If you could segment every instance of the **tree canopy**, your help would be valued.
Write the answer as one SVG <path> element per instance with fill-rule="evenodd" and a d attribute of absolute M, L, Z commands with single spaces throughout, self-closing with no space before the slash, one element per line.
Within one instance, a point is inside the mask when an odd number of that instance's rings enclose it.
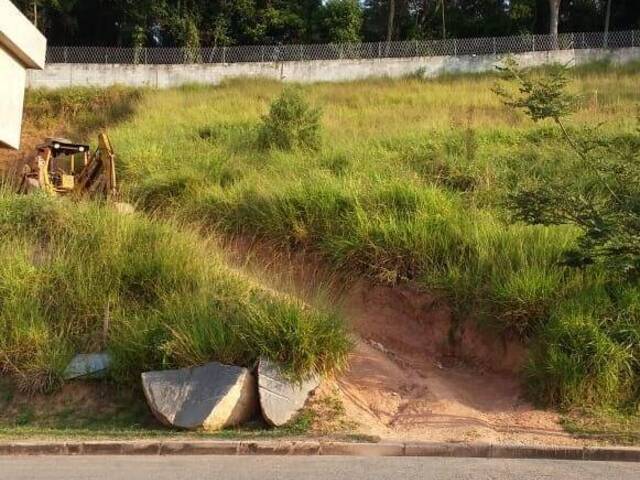
<path fill-rule="evenodd" d="M 486 36 L 549 32 L 553 5 L 559 3 L 559 31 L 603 31 L 608 0 L 12 0 L 47 36 L 51 45 L 163 46 L 202 45 L 226 45 L 373 41 Z M 616 0 L 612 5 L 610 30 L 640 29 L 640 2 L 636 0 Z"/>

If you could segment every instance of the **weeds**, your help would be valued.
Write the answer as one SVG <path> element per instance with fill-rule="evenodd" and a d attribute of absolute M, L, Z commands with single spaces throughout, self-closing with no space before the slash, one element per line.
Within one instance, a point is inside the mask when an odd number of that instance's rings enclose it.
<path fill-rule="evenodd" d="M 65 90 L 28 90 L 25 99 L 25 116 L 37 129 L 49 128 L 54 124 L 63 120 L 63 127 L 69 135 L 83 135 L 92 130 L 116 123 L 131 115 L 142 94 L 141 90 L 121 87 L 112 87 L 105 89 L 79 87 Z M 73 124 L 73 129 L 67 128 Z"/>

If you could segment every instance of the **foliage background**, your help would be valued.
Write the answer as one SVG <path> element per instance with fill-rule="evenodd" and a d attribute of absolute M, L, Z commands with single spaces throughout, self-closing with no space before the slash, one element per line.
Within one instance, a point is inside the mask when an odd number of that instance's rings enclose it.
<path fill-rule="evenodd" d="M 177 46 L 194 45 L 194 30 L 198 41 L 204 46 L 357 41 L 381 41 L 387 38 L 391 2 L 394 7 L 392 40 L 442 38 L 442 7 L 444 3 L 447 37 L 493 36 L 526 33 L 547 33 L 549 20 L 548 0 L 265 0 L 11 0 L 45 33 L 51 45 L 112 46 L 140 46 L 140 32 L 144 32 L 147 46 Z M 560 31 L 603 31 L 606 0 L 564 0 L 561 6 Z M 636 0 L 616 0 L 612 6 L 611 30 L 640 29 L 640 3 Z"/>

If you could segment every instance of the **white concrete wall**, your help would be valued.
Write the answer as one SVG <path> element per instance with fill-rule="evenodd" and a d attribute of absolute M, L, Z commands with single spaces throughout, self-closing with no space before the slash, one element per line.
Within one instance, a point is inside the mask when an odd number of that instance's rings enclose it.
<path fill-rule="evenodd" d="M 0 0 L 0 46 L 7 52 L 13 55 L 26 68 L 43 68 L 45 63 L 46 47 L 46 39 L 10 0 Z"/>
<path fill-rule="evenodd" d="M 9 0 L 0 0 L 0 147 L 18 148 L 20 141 L 24 92 L 26 81 L 26 68 L 43 68 L 45 63 L 46 47 L 46 39 Z"/>
<path fill-rule="evenodd" d="M 20 143 L 21 125 L 23 109 L 23 104 L 26 76 L 26 72 L 23 66 L 13 57 L 0 48 L 0 146 L 3 144 L 11 148 L 18 148 Z"/>
<path fill-rule="evenodd" d="M 413 74 L 421 74 L 428 77 L 432 77 L 447 73 L 469 73 L 490 71 L 505 58 L 501 55 L 482 55 L 476 56 L 441 57 L 426 57 L 395 59 L 313 61 L 273 63 L 247 63 L 188 65 L 130 65 L 108 64 L 48 64 L 44 71 L 28 71 L 28 86 L 32 88 L 58 88 L 72 86 L 106 86 L 118 84 L 133 86 L 147 86 L 157 88 L 168 88 L 190 83 L 218 84 L 225 79 L 241 77 L 258 77 L 293 82 L 326 82 L 349 81 L 375 77 L 388 77 L 395 78 Z M 549 52 L 532 52 L 514 56 L 522 66 L 535 66 L 553 63 L 576 65 L 588 63 L 596 60 L 609 59 L 614 63 L 621 64 L 640 59 L 640 47 L 614 50 L 565 50 Z"/>

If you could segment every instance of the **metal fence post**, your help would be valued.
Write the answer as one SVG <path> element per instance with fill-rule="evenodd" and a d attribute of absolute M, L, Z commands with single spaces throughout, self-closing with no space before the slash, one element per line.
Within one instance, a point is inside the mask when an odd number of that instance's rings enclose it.
<path fill-rule="evenodd" d="M 635 47 L 635 30 L 632 30 L 631 33 L 631 47 Z"/>
<path fill-rule="evenodd" d="M 457 40 L 458 39 L 454 38 L 454 56 L 457 56 Z"/>
<path fill-rule="evenodd" d="M 300 53 L 300 61 L 304 61 L 304 45 L 302 44 L 301 43 L 299 47 Z"/>
<path fill-rule="evenodd" d="M 536 36 L 534 33 L 532 36 L 532 52 L 535 52 L 536 50 Z"/>
<path fill-rule="evenodd" d="M 223 46 L 222 49 L 222 63 L 226 63 L 226 46 Z"/>
<path fill-rule="evenodd" d="M 265 56 L 264 54 L 265 48 L 263 44 L 261 47 L 261 63 L 264 63 Z"/>

